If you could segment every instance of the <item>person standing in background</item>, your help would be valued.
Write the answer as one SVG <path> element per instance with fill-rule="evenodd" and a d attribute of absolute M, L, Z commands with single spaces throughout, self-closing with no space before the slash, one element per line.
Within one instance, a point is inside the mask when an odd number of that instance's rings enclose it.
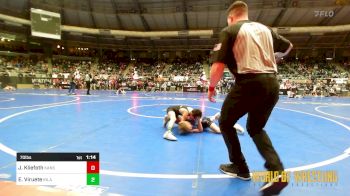
<path fill-rule="evenodd" d="M 92 75 L 90 73 L 86 73 L 85 77 L 84 81 L 85 80 L 87 91 L 87 95 L 91 95 L 90 92 L 92 77 Z"/>
<path fill-rule="evenodd" d="M 69 78 L 70 86 L 69 88 L 68 95 L 73 95 L 77 94 L 75 92 L 76 84 L 75 79 L 75 75 L 76 74 L 72 73 L 68 76 Z"/>

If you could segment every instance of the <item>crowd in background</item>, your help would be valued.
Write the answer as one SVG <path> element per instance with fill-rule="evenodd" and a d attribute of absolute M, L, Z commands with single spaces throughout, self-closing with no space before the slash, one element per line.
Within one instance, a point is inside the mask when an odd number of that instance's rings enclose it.
<path fill-rule="evenodd" d="M 0 56 L 0 76 L 4 77 L 8 76 L 17 77 L 33 77 L 33 84 L 40 84 L 43 78 L 47 87 L 56 88 L 68 88 L 69 82 L 69 75 L 74 74 L 77 88 L 85 88 L 84 76 L 89 73 L 92 76 L 91 85 L 92 90 L 114 90 L 119 86 L 132 90 L 149 91 L 162 91 L 175 90 L 182 91 L 184 86 L 198 87 L 204 90 L 208 84 L 207 79 L 208 75 L 205 71 L 204 65 L 210 66 L 204 58 L 200 58 L 189 61 L 185 59 L 177 58 L 171 62 L 167 61 L 140 61 L 123 59 L 123 61 L 117 60 L 112 60 L 107 57 L 99 60 L 92 58 L 81 59 L 67 58 L 55 58 L 49 59 L 53 69 L 50 74 L 49 67 L 49 60 L 39 56 Z M 288 95 L 304 95 L 324 96 L 339 95 L 344 91 L 349 91 L 349 82 L 341 80 L 344 78 L 349 78 L 350 62 L 338 62 L 338 63 L 323 61 L 307 60 L 309 61 L 287 61 L 279 65 L 280 90 L 288 91 Z M 234 83 L 234 79 L 230 76 L 222 79 L 219 84 L 217 90 L 221 93 L 227 93 L 230 88 Z"/>

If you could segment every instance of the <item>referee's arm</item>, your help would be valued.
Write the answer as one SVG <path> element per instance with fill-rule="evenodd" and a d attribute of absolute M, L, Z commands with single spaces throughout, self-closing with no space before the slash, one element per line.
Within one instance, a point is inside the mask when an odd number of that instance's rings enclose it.
<path fill-rule="evenodd" d="M 221 79 L 224 71 L 225 65 L 225 64 L 220 62 L 217 62 L 213 63 L 211 68 L 210 75 L 210 85 L 208 86 L 215 87 L 217 84 Z"/>
<path fill-rule="evenodd" d="M 214 54 L 213 55 L 213 62 L 210 73 L 210 82 L 208 92 L 208 97 L 209 101 L 214 102 L 215 102 L 215 99 L 213 98 L 216 94 L 215 89 L 215 87 L 221 79 L 224 71 L 226 61 L 227 63 L 228 61 L 230 51 L 230 47 L 232 47 L 229 40 L 230 36 L 226 31 L 221 31 L 219 38 L 219 43 L 215 45 L 214 49 L 213 50 Z"/>
<path fill-rule="evenodd" d="M 289 40 L 275 32 L 271 29 L 270 30 L 272 35 L 274 48 L 275 56 L 276 60 L 280 60 L 280 59 L 289 54 L 293 47 L 293 45 Z"/>

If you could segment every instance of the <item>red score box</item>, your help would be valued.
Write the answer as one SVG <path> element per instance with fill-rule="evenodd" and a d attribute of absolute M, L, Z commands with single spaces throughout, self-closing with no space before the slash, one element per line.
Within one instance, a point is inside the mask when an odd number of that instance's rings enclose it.
<path fill-rule="evenodd" d="M 88 161 L 87 164 L 87 173 L 99 173 L 99 162 L 97 161 Z"/>

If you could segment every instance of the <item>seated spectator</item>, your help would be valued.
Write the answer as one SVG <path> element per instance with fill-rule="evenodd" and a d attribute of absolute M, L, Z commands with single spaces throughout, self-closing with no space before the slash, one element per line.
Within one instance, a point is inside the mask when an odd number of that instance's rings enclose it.
<path fill-rule="evenodd" d="M 17 89 L 15 87 L 8 85 L 4 87 L 3 90 L 8 91 L 14 91 Z"/>

